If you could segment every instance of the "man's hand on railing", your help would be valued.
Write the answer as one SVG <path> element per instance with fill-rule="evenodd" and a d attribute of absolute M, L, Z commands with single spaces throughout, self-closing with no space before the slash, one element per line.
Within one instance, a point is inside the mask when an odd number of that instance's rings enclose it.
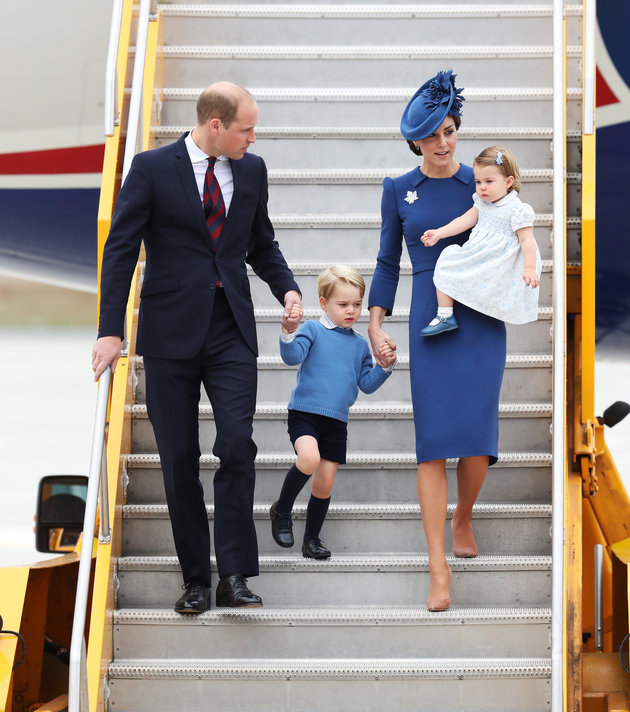
<path fill-rule="evenodd" d="M 116 366 L 121 354 L 122 340 L 117 336 L 105 336 L 99 338 L 94 345 L 92 353 L 92 366 L 94 373 L 94 380 L 97 382 L 101 375 L 108 365 L 110 365 L 112 373 L 115 373 Z"/>

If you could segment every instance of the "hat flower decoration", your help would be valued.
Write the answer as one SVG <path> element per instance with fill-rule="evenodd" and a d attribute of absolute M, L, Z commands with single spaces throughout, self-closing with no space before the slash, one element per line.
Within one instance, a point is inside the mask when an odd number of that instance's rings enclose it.
<path fill-rule="evenodd" d="M 426 138 L 436 131 L 448 115 L 455 116 L 461 116 L 462 103 L 465 99 L 462 95 L 463 88 L 458 89 L 455 85 L 456 76 L 451 70 L 439 72 L 421 86 L 411 99 L 404 111 L 401 120 L 401 132 L 404 138 L 411 141 L 420 140 Z"/>

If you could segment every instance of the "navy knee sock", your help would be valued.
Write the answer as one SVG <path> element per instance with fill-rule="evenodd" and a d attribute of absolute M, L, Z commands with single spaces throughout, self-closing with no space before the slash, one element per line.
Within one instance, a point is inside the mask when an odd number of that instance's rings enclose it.
<path fill-rule="evenodd" d="M 307 508 L 306 524 L 305 526 L 304 539 L 311 537 L 319 537 L 320 532 L 326 517 L 330 502 L 330 497 L 323 499 L 311 495 Z"/>
<path fill-rule="evenodd" d="M 303 473 L 294 464 L 287 472 L 276 506 L 276 511 L 282 514 L 290 514 L 292 510 L 295 500 L 311 476 Z"/>

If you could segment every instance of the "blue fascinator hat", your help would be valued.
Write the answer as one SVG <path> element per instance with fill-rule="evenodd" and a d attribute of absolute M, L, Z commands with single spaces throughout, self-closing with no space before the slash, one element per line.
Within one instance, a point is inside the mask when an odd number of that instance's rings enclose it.
<path fill-rule="evenodd" d="M 449 70 L 439 72 L 421 86 L 408 103 L 402 115 L 400 129 L 403 137 L 410 141 L 420 140 L 428 137 L 437 129 L 448 115 L 460 116 L 464 97 L 460 95 L 463 90 L 455 87 L 455 75 Z"/>

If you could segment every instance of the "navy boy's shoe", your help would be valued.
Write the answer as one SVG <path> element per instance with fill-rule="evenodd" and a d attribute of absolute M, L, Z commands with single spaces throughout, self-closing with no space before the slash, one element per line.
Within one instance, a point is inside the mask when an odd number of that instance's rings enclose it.
<path fill-rule="evenodd" d="M 275 502 L 271 505 L 270 514 L 272 533 L 273 538 L 278 545 L 285 548 L 291 548 L 294 544 L 294 538 L 292 528 L 293 524 L 291 514 L 282 514 L 278 512 L 276 508 L 277 502 Z"/>
<path fill-rule="evenodd" d="M 438 323 L 434 325 L 429 325 L 422 329 L 420 333 L 424 336 L 433 336 L 445 332 L 457 329 L 458 325 L 456 318 L 453 315 L 446 318 L 438 316 L 434 318 L 438 320 Z"/>
<path fill-rule="evenodd" d="M 304 558 L 321 559 L 327 559 L 331 557 L 331 551 L 326 548 L 318 537 L 306 537 L 303 542 L 302 551 Z"/>

